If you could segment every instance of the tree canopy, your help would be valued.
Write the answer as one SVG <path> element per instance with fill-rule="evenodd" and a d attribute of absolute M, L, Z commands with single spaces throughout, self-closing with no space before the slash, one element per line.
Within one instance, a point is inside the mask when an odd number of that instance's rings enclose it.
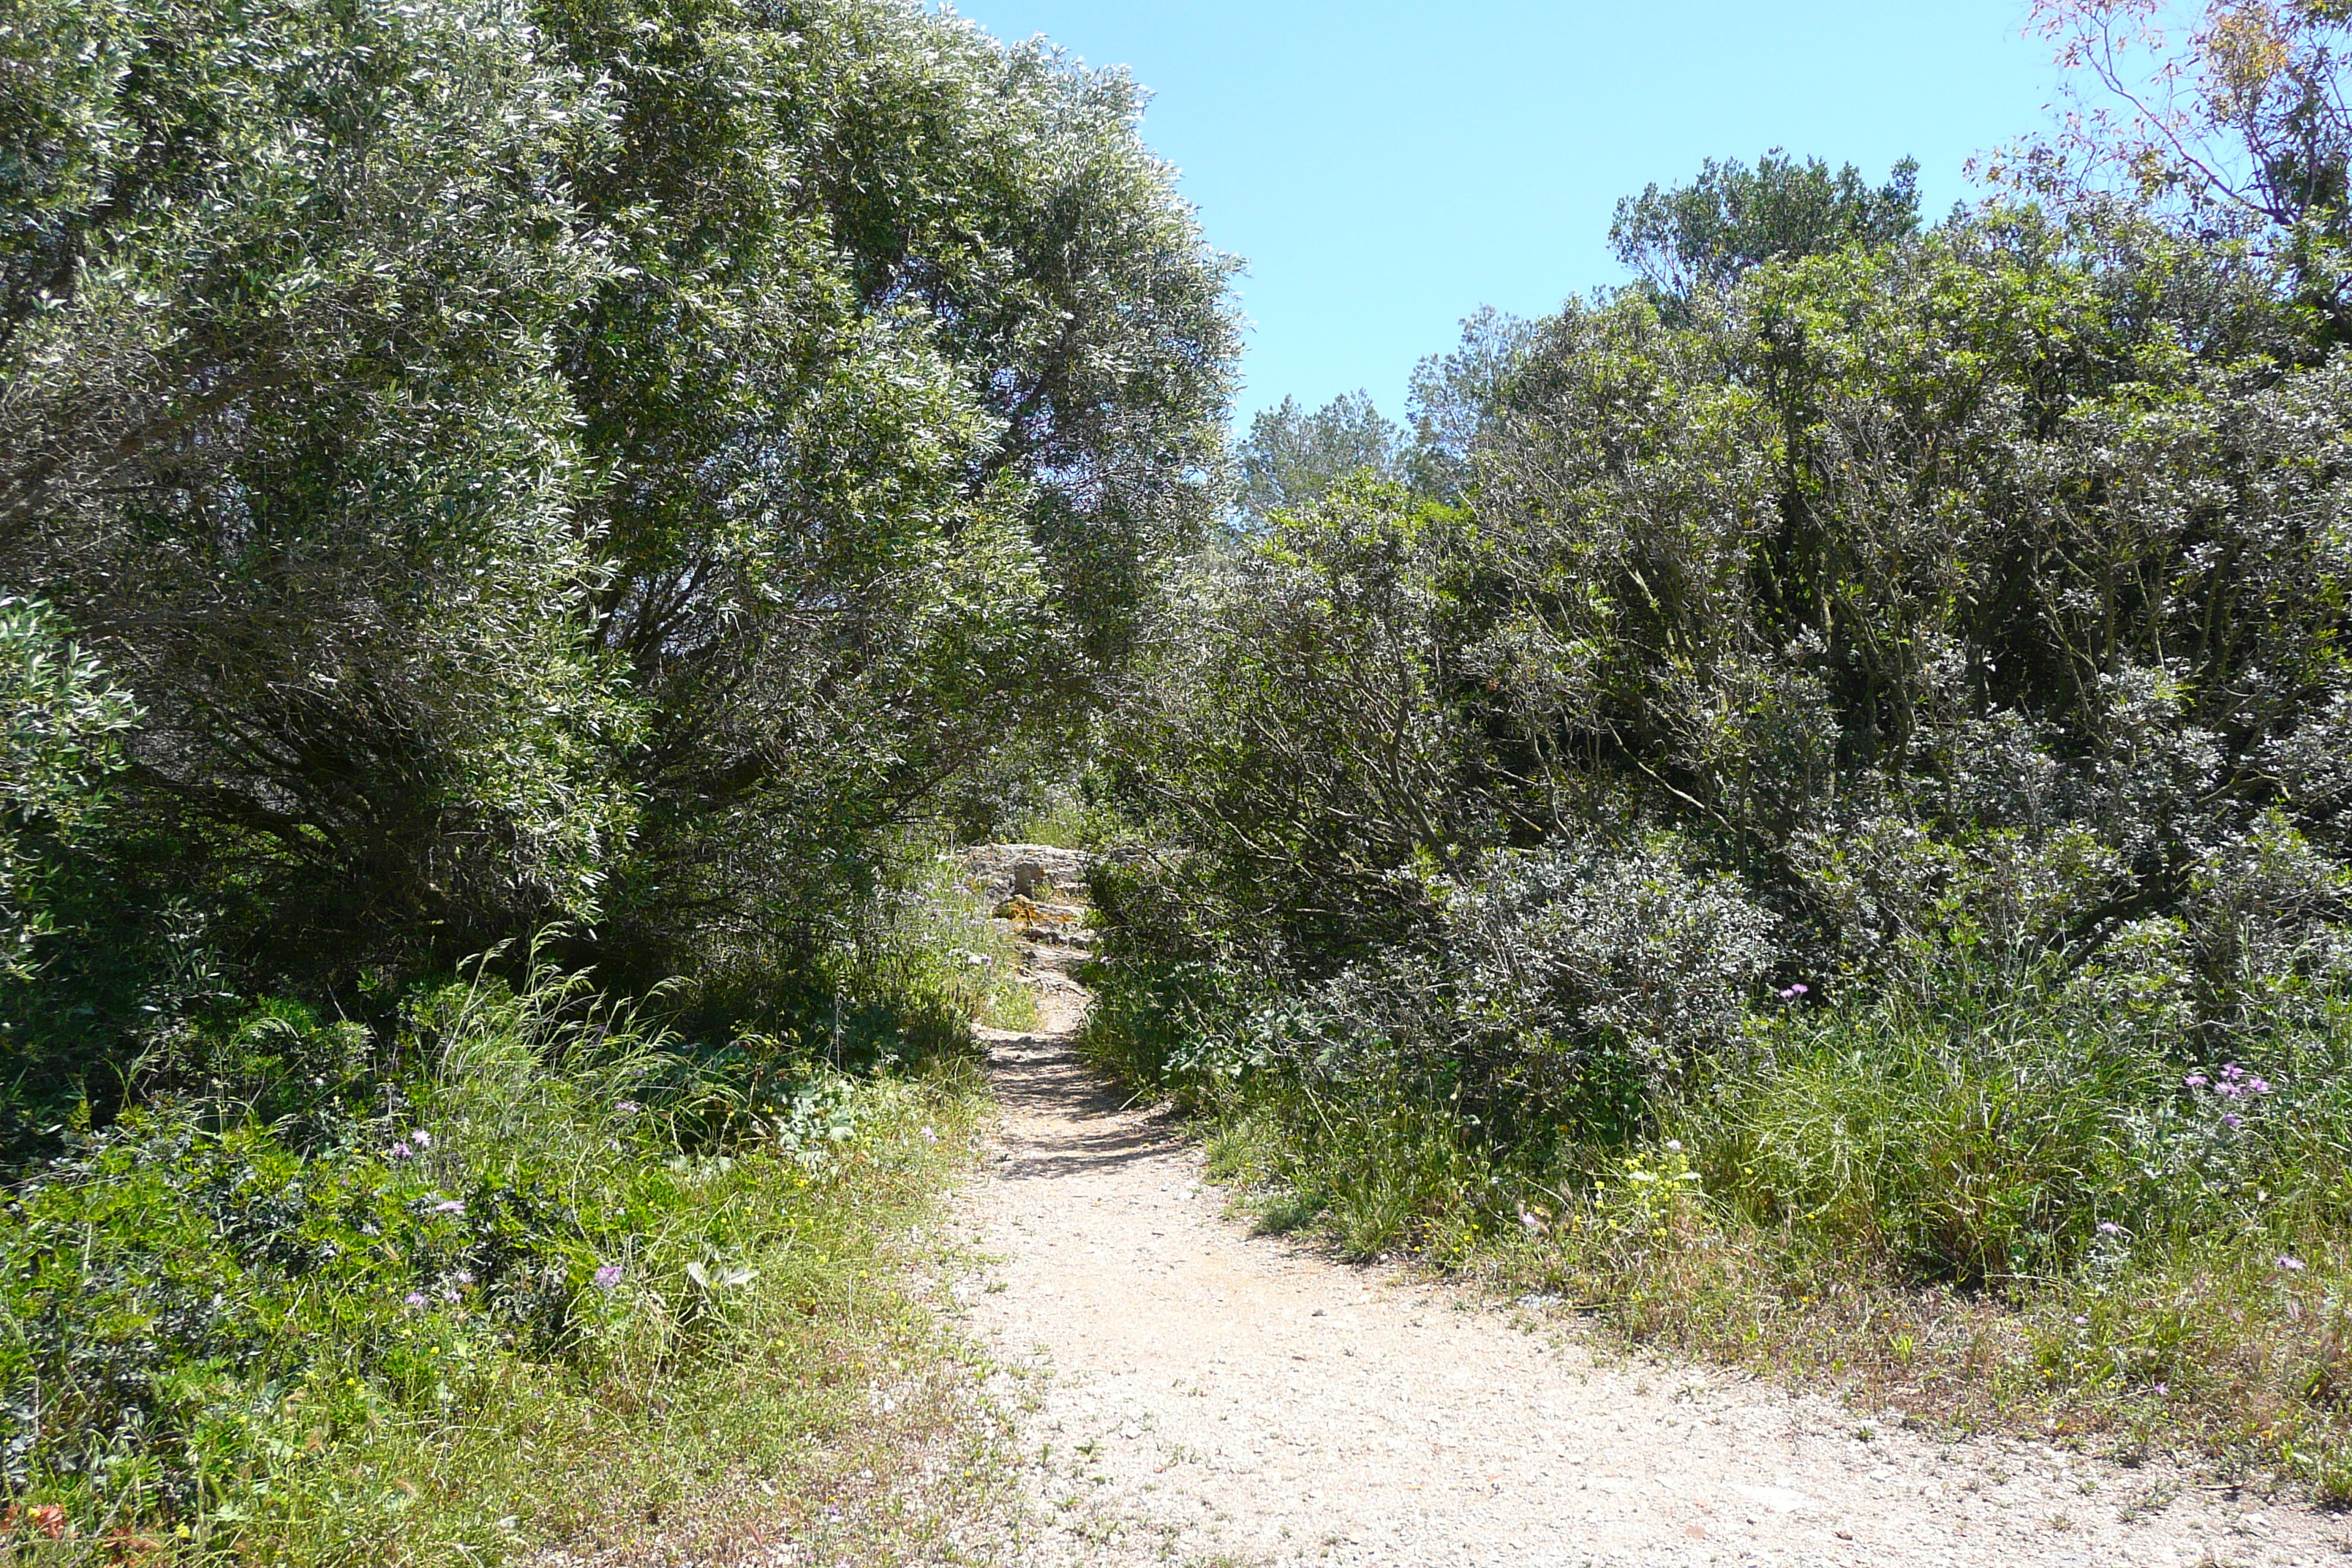
<path fill-rule="evenodd" d="M 441 963 L 553 921 L 572 921 L 583 954 L 643 977 L 803 960 L 838 901 L 872 879 L 878 847 L 1007 735 L 1079 721 L 1120 664 L 1169 559 L 1214 517 L 1234 327 L 1228 273 L 1136 132 L 1141 100 L 1129 80 L 901 0 L 315 5 L 285 0 L 221 11 L 142 0 L 16 0 L 0 32 L 0 586 L 37 593 L 137 710 L 106 815 L 108 910 L 193 910 L 236 972 L 327 986 Z"/>
<path fill-rule="evenodd" d="M 1885 185 L 1873 188 L 1851 163 L 1833 172 L 1820 157 L 1797 162 L 1777 148 L 1766 153 L 1752 168 L 1737 159 L 1706 161 L 1692 183 L 1663 189 L 1655 184 L 1618 203 L 1608 238 L 1617 258 L 1662 300 L 1685 300 L 1699 289 L 1721 289 L 1759 262 L 1835 253 L 1850 246 L 1881 246 L 1914 233 L 1918 226 L 1916 160 L 1897 163 Z"/>

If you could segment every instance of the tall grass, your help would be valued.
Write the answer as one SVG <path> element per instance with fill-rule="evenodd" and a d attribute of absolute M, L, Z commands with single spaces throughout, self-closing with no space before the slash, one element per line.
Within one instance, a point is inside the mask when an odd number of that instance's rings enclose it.
<path fill-rule="evenodd" d="M 0 1221 L 0 1350 L 11 1529 L 48 1561 L 496 1563 L 547 1543 L 798 1539 L 868 1562 L 891 1561 L 950 1521 L 977 1442 L 955 1344 L 908 1274 L 944 1244 L 921 1238 L 934 1194 L 971 1146 L 983 1089 L 968 1053 L 933 1053 L 858 1079 L 763 1040 L 699 1053 L 572 977 L 533 964 L 510 986 L 487 966 L 412 1001 L 394 1051 L 403 1068 L 270 1121 L 230 1100 L 148 1105 L 17 1185 Z M 328 1026 L 281 1007 L 274 1034 L 292 1055 Z"/>

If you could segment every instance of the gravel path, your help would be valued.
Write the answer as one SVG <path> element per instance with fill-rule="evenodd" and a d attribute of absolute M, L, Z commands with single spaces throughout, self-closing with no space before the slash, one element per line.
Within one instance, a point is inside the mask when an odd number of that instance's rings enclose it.
<path fill-rule="evenodd" d="M 2126 1470 L 2021 1440 L 1946 1444 L 1910 1430 L 1864 1431 L 1857 1415 L 1824 1400 L 1687 1364 L 1609 1363 L 1558 1325 L 1391 1270 L 1342 1267 L 1290 1242 L 1250 1238 L 1202 1184 L 1199 1156 L 1160 1115 L 1124 1107 L 1069 1051 L 1086 998 L 1064 974 L 1074 952 L 1032 949 L 1044 1004 L 1037 1033 L 985 1032 L 1004 1110 L 996 1147 L 969 1204 L 988 1268 L 964 1297 L 1004 1366 L 998 1386 L 1018 1418 L 1033 1517 L 1018 1563 L 1434 1564 L 1877 1563 L 1925 1564 L 2352 1563 L 2347 1520 L 2151 1470 Z"/>

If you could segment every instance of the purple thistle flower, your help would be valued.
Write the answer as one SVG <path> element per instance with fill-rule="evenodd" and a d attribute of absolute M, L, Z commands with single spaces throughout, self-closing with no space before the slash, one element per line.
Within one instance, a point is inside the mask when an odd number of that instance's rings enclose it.
<path fill-rule="evenodd" d="M 593 1277 L 593 1283 L 599 1289 L 609 1290 L 616 1287 L 623 1278 L 623 1267 L 617 1263 L 608 1263 L 597 1268 Z"/>

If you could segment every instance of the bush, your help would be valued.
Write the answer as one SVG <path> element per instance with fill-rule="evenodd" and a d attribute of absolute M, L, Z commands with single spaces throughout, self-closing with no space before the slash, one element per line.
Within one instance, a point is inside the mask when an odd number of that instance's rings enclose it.
<path fill-rule="evenodd" d="M 940 1158 L 932 1120 L 954 1132 L 970 1111 L 957 1074 L 851 1079 L 806 1057 L 747 1075 L 742 1054 L 699 1055 L 571 978 L 539 966 L 514 990 L 487 973 L 415 995 L 392 1040 L 273 1004 L 209 1042 L 214 1082 L 274 1098 L 169 1098 L 137 1108 L 17 1183 L 0 1222 L 0 1300 L 11 1328 L 0 1347 L 0 1479 L 12 1504 L 62 1504 L 84 1538 L 184 1531 L 211 1546 L 323 1563 L 459 1549 L 491 1556 L 563 1531 L 695 1469 L 740 1462 L 700 1448 L 634 1460 L 604 1484 L 532 1492 L 534 1429 L 601 1449 L 652 1418 L 696 1378 L 774 1364 L 745 1398 L 800 1408 L 765 1444 L 770 1456 L 862 1407 L 866 1376 L 835 1358 L 835 1342 L 880 1347 L 897 1330 L 887 1314 L 889 1228 L 927 1184 L 904 1182 Z M 844 1291 L 875 1294 L 846 1318 Z"/>
<path fill-rule="evenodd" d="M 109 681 L 98 662 L 64 636 L 56 617 L 44 604 L 0 597 L 0 715 L 5 715 L 5 742 L 0 742 L 0 980 L 23 982 L 37 970 L 36 942 L 53 929 L 45 882 L 58 874 L 57 860 L 95 811 L 102 780 L 121 765 L 120 738 L 139 718 L 135 703 Z"/>

